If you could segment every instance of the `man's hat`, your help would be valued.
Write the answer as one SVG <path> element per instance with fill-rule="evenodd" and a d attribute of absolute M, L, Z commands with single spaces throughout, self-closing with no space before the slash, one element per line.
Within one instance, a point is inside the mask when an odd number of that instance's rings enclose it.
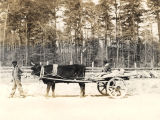
<path fill-rule="evenodd" d="M 17 61 L 12 61 L 12 64 L 15 64 L 13 63 L 17 64 Z"/>

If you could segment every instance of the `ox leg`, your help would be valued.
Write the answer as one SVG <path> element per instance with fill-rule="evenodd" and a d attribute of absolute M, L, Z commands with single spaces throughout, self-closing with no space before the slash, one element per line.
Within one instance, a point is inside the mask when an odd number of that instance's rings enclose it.
<path fill-rule="evenodd" d="M 55 91 L 54 93 L 55 89 L 55 83 L 52 83 L 52 97 L 55 97 Z"/>
<path fill-rule="evenodd" d="M 46 96 L 47 97 L 48 97 L 51 85 L 51 83 L 47 83 Z"/>
<path fill-rule="evenodd" d="M 80 97 L 84 97 L 85 95 L 85 83 L 79 83 L 80 89 Z"/>

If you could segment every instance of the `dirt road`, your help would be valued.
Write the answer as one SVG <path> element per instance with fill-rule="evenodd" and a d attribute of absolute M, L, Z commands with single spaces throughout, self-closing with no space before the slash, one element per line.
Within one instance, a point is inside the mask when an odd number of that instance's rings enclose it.
<path fill-rule="evenodd" d="M 160 120 L 160 79 L 144 79 L 138 80 L 134 79 L 128 82 L 128 88 L 129 86 L 128 94 L 125 98 L 121 99 L 113 99 L 108 96 L 101 96 L 98 92 L 96 88 L 96 84 L 86 84 L 86 92 L 87 96 L 84 98 L 79 98 L 79 86 L 76 84 L 56 84 L 56 98 L 48 97 L 49 98 L 44 97 L 45 93 L 46 86 L 42 82 L 38 82 L 36 79 L 32 80 L 28 79 L 24 79 L 22 80 L 24 90 L 28 96 L 25 98 L 19 98 L 17 91 L 15 98 L 9 99 L 8 97 L 11 90 L 11 86 L 10 79 L 2 78 L 0 84 L 0 120 Z"/>

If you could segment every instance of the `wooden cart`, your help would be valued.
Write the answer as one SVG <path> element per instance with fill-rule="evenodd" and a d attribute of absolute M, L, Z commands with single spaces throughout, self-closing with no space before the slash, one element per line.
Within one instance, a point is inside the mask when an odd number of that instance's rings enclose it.
<path fill-rule="evenodd" d="M 127 92 L 127 88 L 126 81 L 124 80 L 129 80 L 129 76 L 122 75 L 114 76 L 115 77 L 107 75 L 108 76 L 104 77 L 106 76 L 102 77 L 86 78 L 88 79 L 84 78 L 68 79 L 61 78 L 60 76 L 45 76 L 41 77 L 41 80 L 43 80 L 43 82 L 48 82 L 48 81 L 56 83 L 77 83 L 81 84 L 82 82 L 82 84 L 89 83 L 95 83 L 97 84 L 97 88 L 99 92 L 103 95 L 108 95 L 114 98 L 121 98 L 125 96 Z"/>

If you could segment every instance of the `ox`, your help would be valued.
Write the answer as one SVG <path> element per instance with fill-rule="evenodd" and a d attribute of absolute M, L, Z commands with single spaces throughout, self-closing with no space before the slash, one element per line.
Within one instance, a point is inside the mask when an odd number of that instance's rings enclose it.
<path fill-rule="evenodd" d="M 55 92 L 54 94 L 55 88 L 55 84 L 58 83 L 74 83 L 75 79 L 78 80 L 84 79 L 85 75 L 85 66 L 76 64 L 72 65 L 58 65 L 57 68 L 53 67 L 53 65 L 49 65 L 43 66 L 43 76 L 41 79 L 45 85 L 46 83 L 47 85 L 47 89 L 46 96 L 48 96 L 50 89 L 51 87 L 52 89 L 52 97 L 55 97 Z M 40 76 L 41 74 L 42 68 L 39 64 L 35 64 L 31 69 L 32 69 L 32 75 Z M 78 83 L 80 87 L 80 96 L 83 97 L 85 96 L 85 83 L 81 82 Z M 56 71 L 56 74 L 53 74 L 53 71 Z M 65 80 L 71 80 L 69 81 L 63 81 Z"/>

